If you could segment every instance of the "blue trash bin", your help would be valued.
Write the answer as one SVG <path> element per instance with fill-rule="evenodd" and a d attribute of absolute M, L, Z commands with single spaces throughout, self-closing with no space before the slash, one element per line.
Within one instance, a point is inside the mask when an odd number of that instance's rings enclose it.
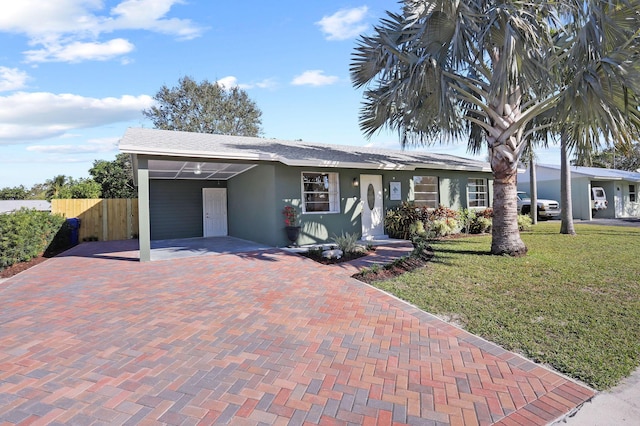
<path fill-rule="evenodd" d="M 79 229 L 81 220 L 78 218 L 70 218 L 66 220 L 70 230 L 70 242 L 73 247 L 79 243 Z"/>

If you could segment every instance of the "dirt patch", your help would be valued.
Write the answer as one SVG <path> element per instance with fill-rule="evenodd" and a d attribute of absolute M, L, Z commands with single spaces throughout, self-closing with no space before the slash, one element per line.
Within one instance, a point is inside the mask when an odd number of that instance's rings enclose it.
<path fill-rule="evenodd" d="M 0 271 L 0 278 L 9 278 L 32 267 L 37 265 L 43 262 L 48 259 L 53 257 L 68 249 L 66 248 L 62 249 L 59 249 L 55 251 L 49 251 L 34 258 L 28 261 L 18 263 L 1 270 Z"/>
<path fill-rule="evenodd" d="M 9 278 L 42 262 L 48 259 L 48 258 L 41 255 L 37 257 L 25 262 L 21 262 L 13 265 L 0 271 L 0 278 Z"/>
<path fill-rule="evenodd" d="M 433 256 L 434 252 L 430 247 L 419 256 L 415 254 L 401 258 L 384 266 L 368 268 L 352 276 L 354 278 L 367 283 L 371 283 L 376 281 L 387 280 L 422 267 L 426 266 Z"/>

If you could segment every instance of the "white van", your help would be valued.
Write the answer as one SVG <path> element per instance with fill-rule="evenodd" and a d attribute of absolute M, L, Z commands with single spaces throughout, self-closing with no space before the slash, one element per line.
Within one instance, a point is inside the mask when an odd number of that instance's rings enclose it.
<path fill-rule="evenodd" d="M 607 209 L 608 205 L 608 200 L 607 202 L 605 190 L 601 187 L 591 187 L 591 202 L 592 216 L 595 216 L 596 212 Z"/>

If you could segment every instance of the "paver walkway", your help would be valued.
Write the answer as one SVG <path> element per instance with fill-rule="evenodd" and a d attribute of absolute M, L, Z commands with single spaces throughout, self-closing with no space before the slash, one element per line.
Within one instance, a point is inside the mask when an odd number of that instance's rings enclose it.
<path fill-rule="evenodd" d="M 236 425 L 367 424 L 544 424 L 552 421 L 591 397 L 594 392 L 353 279 L 338 269 L 325 267 L 310 260 L 278 250 L 139 263 L 131 252 L 118 252 L 118 244 L 84 243 L 67 255 L 47 261 L 5 282 L 0 291 L 0 424 L 232 424 Z"/>

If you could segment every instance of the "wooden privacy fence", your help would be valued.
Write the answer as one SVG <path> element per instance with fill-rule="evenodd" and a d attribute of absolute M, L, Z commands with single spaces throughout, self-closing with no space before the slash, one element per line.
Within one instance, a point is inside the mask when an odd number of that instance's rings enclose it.
<path fill-rule="evenodd" d="M 129 239 L 138 237 L 138 199 L 51 199 L 51 213 L 58 213 L 67 218 L 80 218 L 79 242 L 93 240 L 104 241 Z"/>

